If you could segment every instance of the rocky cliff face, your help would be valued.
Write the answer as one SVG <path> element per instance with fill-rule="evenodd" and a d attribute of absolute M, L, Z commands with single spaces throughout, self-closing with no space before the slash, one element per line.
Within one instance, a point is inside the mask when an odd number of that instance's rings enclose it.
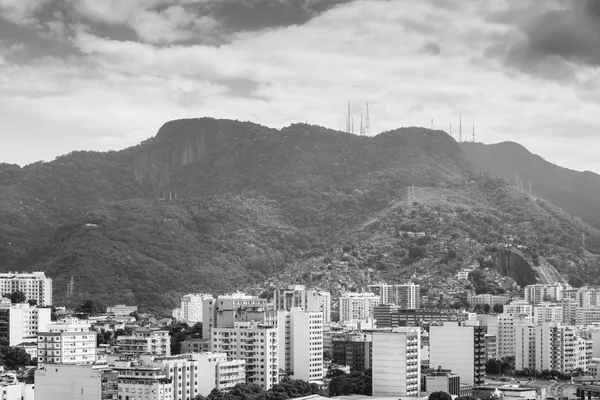
<path fill-rule="evenodd" d="M 176 169 L 202 159 L 209 151 L 220 143 L 221 135 L 218 120 L 204 118 L 196 120 L 182 120 L 172 121 L 163 125 L 154 139 L 141 145 L 133 162 L 133 172 L 137 183 L 148 184 L 159 187 L 164 187 L 168 186 Z"/>
<path fill-rule="evenodd" d="M 496 270 L 505 276 L 511 277 L 521 286 L 539 283 L 547 284 L 550 283 L 566 283 L 564 277 L 549 263 L 541 256 L 536 264 L 521 252 L 515 249 L 505 249 L 497 252 L 493 258 L 492 261 Z"/>

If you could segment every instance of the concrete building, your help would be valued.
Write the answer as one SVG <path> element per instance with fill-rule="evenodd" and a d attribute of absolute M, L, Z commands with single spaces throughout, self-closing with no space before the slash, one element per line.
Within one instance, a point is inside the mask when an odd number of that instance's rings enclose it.
<path fill-rule="evenodd" d="M 279 311 L 278 325 L 279 361 L 279 366 L 295 379 L 299 379 L 313 383 L 322 383 L 323 379 L 323 332 L 322 313 L 306 311 L 298 307 L 294 307 L 289 311 Z"/>
<path fill-rule="evenodd" d="M 374 315 L 373 308 L 380 304 L 380 297 L 372 293 L 344 293 L 339 299 L 339 318 L 341 322 L 356 320 L 362 320 L 373 319 Z"/>
<path fill-rule="evenodd" d="M 166 355 L 167 356 L 171 354 L 171 346 L 169 330 L 151 329 L 142 327 L 138 327 L 133 331 L 131 335 L 125 336 L 119 336 L 117 339 L 117 351 L 122 354 L 139 355 L 143 354 L 162 355 Z"/>
<path fill-rule="evenodd" d="M 485 353 L 485 328 L 480 326 L 460 326 L 455 322 L 447 322 L 440 326 L 430 326 L 430 366 L 433 368 L 439 367 L 452 370 L 455 374 L 459 375 L 462 383 L 477 385 L 484 383 L 485 367 L 486 360 Z"/>
<path fill-rule="evenodd" d="M 534 306 L 534 323 L 539 326 L 547 322 L 553 322 L 562 323 L 563 319 L 563 308 L 560 304 L 543 302 L 544 303 L 539 303 Z"/>
<path fill-rule="evenodd" d="M 122 304 L 118 304 L 120 305 L 115 305 L 111 307 L 107 307 L 107 313 L 110 314 L 114 315 L 116 317 L 126 317 L 133 313 L 138 311 L 138 307 L 136 306 L 130 306 Z"/>
<path fill-rule="evenodd" d="M 440 324 L 446 321 L 458 321 L 460 317 L 461 319 L 467 317 L 463 312 L 456 310 L 432 309 L 404 309 L 399 306 L 386 304 L 381 304 L 374 307 L 373 312 L 377 327 L 382 328 L 408 327 L 413 326 L 427 326 L 431 324 Z"/>
<path fill-rule="evenodd" d="M 212 328 L 233 328 L 235 322 L 258 322 L 267 325 L 275 325 L 277 320 L 277 313 L 272 305 L 269 304 L 267 299 L 251 296 L 237 291 L 237 293 L 225 295 L 220 295 L 215 299 L 205 299 L 203 303 L 203 311 L 202 338 L 210 338 Z"/>
<path fill-rule="evenodd" d="M 186 323 L 190 326 L 203 321 L 203 305 L 205 300 L 213 299 L 213 296 L 209 294 L 204 294 L 198 293 L 196 294 L 186 294 L 181 297 L 180 307 L 173 310 L 172 316 L 178 320 Z"/>
<path fill-rule="evenodd" d="M 575 325 L 591 325 L 595 323 L 600 323 L 600 306 L 595 306 L 593 307 L 577 307 L 575 310 Z"/>
<path fill-rule="evenodd" d="M 524 300 L 516 300 L 504 305 L 503 309 L 503 313 L 518 316 L 522 315 L 527 316 L 533 316 L 533 305 L 528 302 Z"/>
<path fill-rule="evenodd" d="M 332 337 L 333 350 L 332 350 L 333 364 L 346 365 L 355 371 L 363 371 L 372 368 L 372 356 L 373 349 L 372 334 L 359 332 L 351 333 L 345 332 Z"/>
<path fill-rule="evenodd" d="M 524 299 L 532 304 L 537 304 L 548 301 L 560 301 L 563 297 L 563 291 L 570 289 L 570 286 L 566 284 L 555 283 L 553 284 L 541 284 L 527 285 L 524 289 Z"/>
<path fill-rule="evenodd" d="M 498 357 L 498 352 L 497 335 L 487 334 L 485 336 L 486 358 L 487 360 L 492 359 L 497 359 Z"/>
<path fill-rule="evenodd" d="M 477 295 L 467 294 L 467 302 L 473 307 L 479 305 L 483 306 L 484 305 L 488 305 L 492 307 L 497 304 L 505 305 L 509 300 L 508 296 L 497 295 L 487 294 L 481 294 Z"/>
<path fill-rule="evenodd" d="M 96 346 L 97 336 L 96 332 L 90 330 L 90 324 L 84 321 L 73 318 L 68 318 L 59 322 L 48 324 L 48 332 L 39 332 L 37 337 L 38 351 L 38 365 L 51 364 L 91 364 L 95 362 L 96 358 Z"/>
<path fill-rule="evenodd" d="M 11 347 L 26 342 L 37 342 L 38 332 L 46 332 L 51 321 L 51 308 L 39 308 L 35 306 L 31 306 L 27 303 L 21 303 L 19 304 L 7 304 L 0 306 L 0 339 L 6 339 Z"/>
<path fill-rule="evenodd" d="M 198 387 L 198 395 L 207 396 L 214 388 L 220 391 L 229 390 L 239 383 L 246 383 L 246 362 L 243 360 L 235 359 L 227 360 L 227 353 L 214 353 L 207 352 L 199 354 L 193 356 L 198 362 L 198 368 L 201 373 L 199 374 Z"/>
<path fill-rule="evenodd" d="M 161 369 L 172 383 L 172 400 L 192 400 L 199 395 L 207 396 L 212 389 L 225 390 L 230 389 L 237 384 L 245 382 L 245 362 L 241 360 L 228 360 L 225 353 L 192 353 L 169 356 L 140 355 L 139 366 L 154 367 Z"/>
<path fill-rule="evenodd" d="M 181 353 L 189 353 L 206 352 L 210 352 L 210 339 L 197 338 L 193 338 L 181 342 Z"/>
<path fill-rule="evenodd" d="M 28 300 L 36 300 L 38 306 L 48 306 L 52 305 L 52 279 L 45 276 L 45 272 L 8 272 L 4 273 L 0 273 L 0 296 L 9 295 L 18 290 L 24 293 Z"/>
<path fill-rule="evenodd" d="M 211 348 L 213 352 L 226 353 L 229 359 L 240 359 L 246 361 L 246 379 L 248 383 L 254 383 L 267 390 L 279 382 L 279 360 L 278 329 L 273 325 L 266 325 L 254 322 L 236 322 L 232 328 L 212 328 L 211 339 Z"/>
<path fill-rule="evenodd" d="M 501 358 L 515 355 L 515 327 L 523 324 L 528 325 L 533 324 L 533 317 L 524 315 L 516 315 L 504 313 L 498 315 L 498 356 Z"/>
<path fill-rule="evenodd" d="M 420 379 L 420 330 L 415 328 L 397 328 L 392 332 L 373 332 L 373 361 L 372 378 L 373 396 L 402 396 L 415 397 L 419 395 Z"/>
<path fill-rule="evenodd" d="M 331 297 L 330 292 L 312 289 L 308 289 L 303 285 L 289 285 L 286 289 L 280 288 L 275 289 L 274 293 L 273 302 L 277 311 L 290 311 L 293 307 L 302 308 L 307 311 L 316 312 L 322 312 L 323 316 L 323 325 L 331 323 Z"/>
<path fill-rule="evenodd" d="M 536 328 L 534 324 L 520 324 L 515 327 L 515 370 L 521 370 L 525 368 L 534 368 L 536 357 L 535 337 L 536 339 Z"/>
<path fill-rule="evenodd" d="M 422 393 L 430 394 L 439 391 L 445 392 L 454 396 L 461 396 L 460 376 L 454 374 L 449 370 L 430 370 L 428 371 L 423 371 L 421 378 L 421 389 Z"/>
<path fill-rule="evenodd" d="M 157 366 L 143 365 L 135 360 L 119 360 L 110 368 L 118 374 L 118 395 L 119 400 L 174 400 L 173 391 L 173 382 L 166 374 L 163 369 Z"/>
<path fill-rule="evenodd" d="M 118 399 L 118 374 L 110 368 L 103 366 L 65 364 L 49 365 L 40 366 L 35 372 L 35 400 L 114 400 Z"/>
<path fill-rule="evenodd" d="M 404 309 L 420 309 L 420 286 L 412 283 L 402 284 L 392 285 L 386 284 L 368 285 L 368 291 L 380 297 L 380 301 L 379 304 L 391 304 L 396 305 Z"/>

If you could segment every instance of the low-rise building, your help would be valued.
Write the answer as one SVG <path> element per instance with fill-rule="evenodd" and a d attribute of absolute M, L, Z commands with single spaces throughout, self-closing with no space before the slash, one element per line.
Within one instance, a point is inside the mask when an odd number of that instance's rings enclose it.
<path fill-rule="evenodd" d="M 74 318 L 68 318 L 61 321 L 54 323 L 48 325 L 48 332 L 39 332 L 37 338 L 38 352 L 38 365 L 51 364 L 90 364 L 96 362 L 96 349 L 97 335 L 95 331 L 90 331 L 90 323 Z"/>
<path fill-rule="evenodd" d="M 117 339 L 117 352 L 124 354 L 138 355 L 142 354 L 163 355 L 171 355 L 170 342 L 170 336 L 168 330 L 152 329 L 139 327 L 134 329 L 131 335 L 125 336 L 119 336 Z"/>
<path fill-rule="evenodd" d="M 52 365 L 48 364 L 38 368 L 35 372 L 35 400 L 116 400 L 118 391 L 117 372 L 105 366 L 80 365 L 70 364 L 60 364 Z M 155 400 L 162 400 L 162 398 L 155 398 Z"/>

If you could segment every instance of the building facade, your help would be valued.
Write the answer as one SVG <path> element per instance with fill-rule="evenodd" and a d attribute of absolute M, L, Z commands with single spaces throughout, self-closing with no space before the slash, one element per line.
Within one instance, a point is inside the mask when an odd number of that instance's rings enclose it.
<path fill-rule="evenodd" d="M 171 354 L 171 346 L 169 330 L 152 329 L 140 327 L 132 331 L 132 334 L 127 336 L 119 336 L 117 339 L 117 351 L 122 354 L 139 355 L 144 354 L 159 355 L 163 355 L 167 356 Z"/>
<path fill-rule="evenodd" d="M 19 304 L 10 304 L 0 306 L 0 339 L 8 340 L 9 346 L 16 346 L 25 342 L 37 342 L 38 332 L 46 332 L 51 321 L 51 308 L 39 308 L 35 306 L 31 306 L 27 303 L 21 303 Z"/>
<path fill-rule="evenodd" d="M 286 288 L 278 288 L 274 290 L 273 301 L 276 310 L 281 311 L 289 311 L 293 308 L 301 308 L 307 311 L 316 312 L 321 312 L 323 315 L 323 324 L 329 324 L 331 321 L 331 297 L 330 292 L 312 289 L 308 289 L 303 285 L 291 285 Z"/>
<path fill-rule="evenodd" d="M 380 297 L 372 293 L 346 293 L 339 297 L 339 316 L 340 322 L 359 320 L 373 319 L 374 315 L 374 307 L 380 304 Z"/>
<path fill-rule="evenodd" d="M 373 332 L 373 359 L 372 380 L 373 396 L 402 396 L 415 397 L 419 395 L 420 381 L 420 330 L 413 328 L 397 328 L 392 332 Z"/>
<path fill-rule="evenodd" d="M 44 272 L 9 272 L 5 273 L 0 273 L 0 296 L 9 295 L 16 291 L 22 291 L 28 300 L 36 300 L 38 306 L 48 306 L 52 305 L 52 279 L 45 276 Z"/>
<path fill-rule="evenodd" d="M 38 365 L 51 364 L 93 364 L 96 360 L 96 348 L 97 336 L 96 332 L 90 330 L 90 323 L 72 318 L 68 318 L 59 322 L 48 325 L 48 332 L 39 332 L 37 337 L 38 351 Z"/>

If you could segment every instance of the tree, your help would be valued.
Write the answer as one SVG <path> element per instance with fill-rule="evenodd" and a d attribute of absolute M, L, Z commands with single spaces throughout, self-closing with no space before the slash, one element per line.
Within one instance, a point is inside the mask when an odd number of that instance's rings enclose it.
<path fill-rule="evenodd" d="M 493 307 L 493 312 L 496 313 L 503 313 L 503 305 L 501 304 L 495 304 Z"/>
<path fill-rule="evenodd" d="M 13 292 L 10 297 L 11 301 L 12 304 L 21 303 L 22 303 L 26 302 L 27 298 L 25 294 L 21 291 L 17 290 Z"/>
<path fill-rule="evenodd" d="M 485 314 L 489 314 L 489 312 L 491 308 L 489 304 L 484 304 L 483 309 Z"/>
<path fill-rule="evenodd" d="M 37 306 L 37 302 L 38 303 L 36 299 L 30 299 L 26 301 L 28 302 L 30 306 Z"/>
<path fill-rule="evenodd" d="M 106 309 L 102 303 L 92 300 L 86 300 L 83 304 L 76 309 L 78 312 L 91 315 L 96 315 L 105 312 Z"/>
<path fill-rule="evenodd" d="M 2 346 L 0 349 L 0 362 L 8 369 L 13 370 L 23 366 L 29 366 L 32 360 L 29 354 L 22 348 L 18 347 L 14 347 Z"/>
<path fill-rule="evenodd" d="M 428 400 L 452 400 L 452 399 L 451 395 L 446 392 L 440 391 L 435 391 L 437 392 L 433 392 L 428 396 Z"/>

